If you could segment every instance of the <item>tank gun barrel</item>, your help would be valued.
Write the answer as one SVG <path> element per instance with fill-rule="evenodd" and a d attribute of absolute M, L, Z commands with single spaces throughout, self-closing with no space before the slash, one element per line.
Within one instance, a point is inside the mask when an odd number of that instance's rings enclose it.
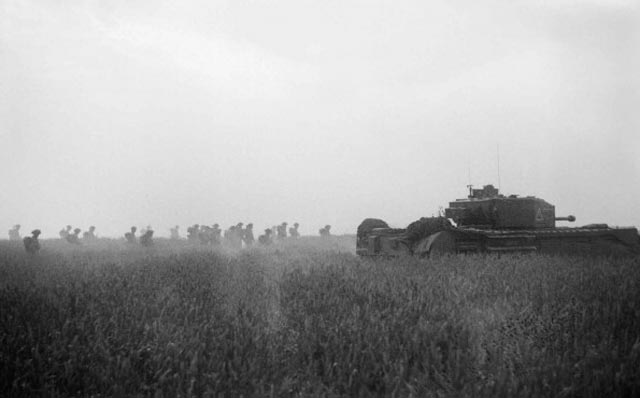
<path fill-rule="evenodd" d="M 555 220 L 558 221 L 563 221 L 574 222 L 576 219 L 576 217 L 572 215 L 570 215 L 566 217 L 555 217 Z"/>

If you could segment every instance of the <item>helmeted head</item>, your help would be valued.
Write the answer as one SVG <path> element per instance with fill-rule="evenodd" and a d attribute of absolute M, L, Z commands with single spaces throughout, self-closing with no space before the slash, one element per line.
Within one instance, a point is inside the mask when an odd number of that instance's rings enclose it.
<path fill-rule="evenodd" d="M 94 226 L 90 226 L 89 230 L 92 232 L 95 231 L 96 227 Z"/>
<path fill-rule="evenodd" d="M 282 225 L 283 226 L 287 226 L 288 225 L 287 222 L 282 222 L 281 226 Z"/>
<path fill-rule="evenodd" d="M 38 229 L 36 229 L 31 232 L 33 236 L 37 238 L 41 233 L 42 232 Z"/>
<path fill-rule="evenodd" d="M 67 231 L 69 231 L 73 228 L 72 227 L 71 225 L 67 225 L 66 228 Z"/>
<path fill-rule="evenodd" d="M 75 228 L 74 231 L 75 234 L 79 234 L 81 231 L 81 229 L 79 228 Z"/>
<path fill-rule="evenodd" d="M 331 228 L 331 226 L 330 225 L 326 225 L 325 228 L 326 230 L 330 230 Z"/>
<path fill-rule="evenodd" d="M 214 223 L 216 224 L 213 224 L 213 228 L 219 228 L 219 224 L 218 223 Z"/>
<path fill-rule="evenodd" d="M 133 226 L 132 226 L 130 230 L 131 230 L 132 233 L 135 233 L 137 231 L 137 227 Z"/>
<path fill-rule="evenodd" d="M 298 226 L 299 228 L 299 222 L 298 224 L 297 222 L 292 225 L 297 228 Z"/>
<path fill-rule="evenodd" d="M 20 224 L 16 224 L 14 227 L 14 229 L 19 230 L 21 226 Z"/>
<path fill-rule="evenodd" d="M 248 223 L 250 224 L 247 224 L 246 228 L 248 229 L 252 229 L 253 228 L 253 224 L 252 223 Z"/>

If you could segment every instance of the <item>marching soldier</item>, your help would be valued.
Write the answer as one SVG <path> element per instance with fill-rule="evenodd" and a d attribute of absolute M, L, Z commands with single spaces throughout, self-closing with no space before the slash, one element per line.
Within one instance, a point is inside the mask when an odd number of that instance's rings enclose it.
<path fill-rule="evenodd" d="M 140 244 L 145 247 L 149 247 L 153 246 L 153 239 L 152 239 L 154 231 L 152 229 L 148 228 L 147 228 L 145 232 L 140 238 Z"/>
<path fill-rule="evenodd" d="M 30 254 L 34 254 L 38 252 L 40 249 L 40 245 L 38 239 L 38 238 L 41 233 L 42 232 L 38 229 L 32 231 L 32 236 L 30 237 L 25 237 L 23 241 L 25 248 L 26 252 Z"/>
<path fill-rule="evenodd" d="M 59 232 L 59 234 L 60 238 L 66 240 L 69 235 L 71 232 L 72 227 L 71 225 L 67 225 L 66 228 L 61 229 Z"/>
<path fill-rule="evenodd" d="M 130 230 L 130 232 L 125 233 L 124 236 L 127 242 L 133 244 L 135 244 L 137 241 L 135 234 L 136 234 L 137 228 L 134 226 L 132 226 Z"/>
<path fill-rule="evenodd" d="M 253 223 L 248 223 L 244 231 L 243 238 L 245 245 L 245 246 L 249 247 L 253 245 L 255 241 L 255 240 L 253 232 Z"/>
<path fill-rule="evenodd" d="M 92 240 L 96 238 L 95 231 L 96 227 L 94 226 L 90 226 L 89 230 L 83 233 L 83 240 Z"/>
<path fill-rule="evenodd" d="M 284 222 L 279 226 L 277 228 L 277 235 L 278 239 L 282 240 L 286 239 L 287 235 L 287 224 L 288 223 Z"/>
<path fill-rule="evenodd" d="M 219 227 L 219 224 L 215 223 L 212 228 L 212 243 L 216 245 L 218 245 L 221 243 L 222 231 Z"/>
<path fill-rule="evenodd" d="M 299 226 L 299 222 L 298 224 L 297 222 L 293 224 L 293 227 L 290 227 L 289 230 L 289 235 L 293 238 L 298 238 L 300 235 L 298 230 Z"/>
<path fill-rule="evenodd" d="M 81 229 L 79 228 L 75 228 L 73 234 L 68 234 L 66 238 L 67 242 L 71 243 L 72 244 L 80 244 L 79 235 L 81 231 Z"/>
<path fill-rule="evenodd" d="M 326 225 L 325 227 L 320 229 L 319 232 L 320 236 L 324 237 L 328 237 L 332 234 L 330 234 L 330 230 L 331 226 L 330 225 Z"/>
<path fill-rule="evenodd" d="M 19 224 L 15 224 L 14 227 L 9 230 L 9 237 L 10 241 L 18 241 L 21 239 L 19 231 L 21 226 Z"/>
<path fill-rule="evenodd" d="M 259 236 L 258 240 L 261 245 L 268 245 L 272 244 L 272 240 L 271 236 L 272 234 L 272 230 L 270 229 L 265 229 L 264 234 Z"/>

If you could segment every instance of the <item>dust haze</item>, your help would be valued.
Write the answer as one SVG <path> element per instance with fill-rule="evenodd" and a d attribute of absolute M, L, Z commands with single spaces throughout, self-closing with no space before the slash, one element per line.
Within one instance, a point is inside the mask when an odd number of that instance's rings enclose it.
<path fill-rule="evenodd" d="M 396 227 L 438 212 L 440 207 L 467 194 L 466 185 L 499 184 L 504 194 L 536 195 L 556 205 L 557 215 L 575 214 L 578 225 L 596 222 L 640 226 L 640 114 L 637 107 L 640 102 L 640 7 L 636 1 L 573 0 L 551 1 L 232 1 L 51 1 L 5 0 L 0 6 L 0 156 L 3 162 L 0 216 L 3 225 L 23 224 L 23 232 L 40 227 L 44 238 L 52 238 L 63 225 L 96 226 L 98 236 L 121 236 L 132 225 L 153 226 L 159 236 L 167 236 L 171 226 L 201 223 L 227 225 L 252 222 L 258 230 L 284 222 L 299 222 L 301 234 L 314 234 L 327 223 L 335 234 L 352 233 L 364 217 L 383 218 Z"/>

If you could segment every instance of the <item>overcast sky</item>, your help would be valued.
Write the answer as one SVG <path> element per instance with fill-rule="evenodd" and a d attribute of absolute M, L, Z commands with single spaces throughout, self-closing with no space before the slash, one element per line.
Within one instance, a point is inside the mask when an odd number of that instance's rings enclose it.
<path fill-rule="evenodd" d="M 25 233 L 39 226 L 47 239 L 68 223 L 84 229 L 93 224 L 101 236 L 120 236 L 131 225 L 152 225 L 161 237 L 174 225 L 200 224 L 253 222 L 258 230 L 286 221 L 300 223 L 302 234 L 314 234 L 326 223 L 337 233 L 353 233 L 363 217 L 379 217 L 399 228 L 467 194 L 466 185 L 498 184 L 498 146 L 501 188 L 505 194 L 537 195 L 556 205 L 557 215 L 575 214 L 579 225 L 594 222 L 640 226 L 640 2 L 631 0 L 522 0 L 372 1 L 325 0 L 185 1 L 171 0 L 55 1 L 3 0 L 0 5 L 0 223 L 7 229 L 20 222 Z"/>

